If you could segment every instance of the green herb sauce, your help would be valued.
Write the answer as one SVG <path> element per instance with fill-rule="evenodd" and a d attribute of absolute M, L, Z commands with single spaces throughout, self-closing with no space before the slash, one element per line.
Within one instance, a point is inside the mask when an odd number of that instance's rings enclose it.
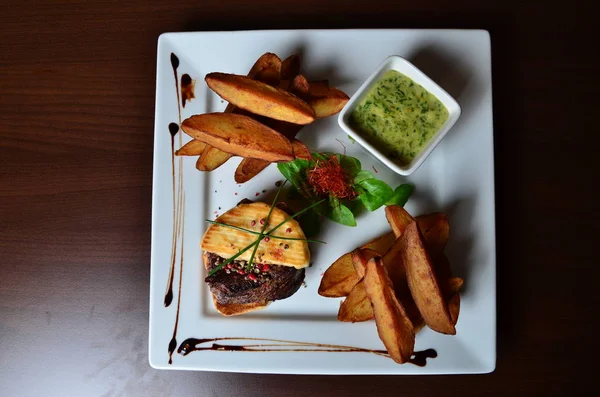
<path fill-rule="evenodd" d="M 370 90 L 352 113 L 350 119 L 350 124 L 362 132 L 362 136 L 385 155 L 404 165 L 410 163 L 428 143 L 431 138 L 440 128 L 448 118 L 448 110 L 437 98 L 411 79 L 396 71 L 390 70 L 384 74 L 374 87 Z"/>

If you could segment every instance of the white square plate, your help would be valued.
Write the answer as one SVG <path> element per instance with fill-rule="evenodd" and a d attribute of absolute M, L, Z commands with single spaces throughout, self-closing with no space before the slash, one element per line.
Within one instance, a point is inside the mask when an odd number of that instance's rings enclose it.
<path fill-rule="evenodd" d="M 486 31 L 460 30 L 292 30 L 288 31 L 261 31 L 170 33 L 161 35 L 158 44 L 153 193 L 149 344 L 149 361 L 154 368 L 292 374 L 448 374 L 492 372 L 495 368 L 496 352 L 495 234 L 492 103 L 490 38 Z M 204 75 L 215 71 L 245 74 L 263 52 L 273 52 L 283 58 L 293 53 L 301 53 L 302 71 L 310 80 L 329 79 L 331 84 L 351 95 L 389 54 L 407 58 L 455 98 L 463 109 L 461 118 L 420 168 L 408 178 L 395 174 L 349 139 L 337 124 L 337 116 L 322 119 L 302 129 L 298 137 L 313 150 L 343 152 L 361 159 L 363 167 L 394 186 L 408 180 L 416 189 L 405 208 L 414 215 L 443 210 L 449 215 L 452 234 L 446 251 L 455 274 L 466 279 L 456 336 L 441 335 L 426 328 L 417 335 L 415 350 L 436 349 L 438 358 L 427 360 L 427 366 L 398 365 L 389 358 L 366 350 L 384 350 L 373 321 L 356 324 L 337 322 L 337 313 L 341 299 L 325 298 L 316 294 L 322 274 L 336 258 L 370 239 L 389 231 L 383 209 L 359 215 L 355 229 L 326 221 L 320 236 L 328 245 L 312 246 L 313 266 L 307 269 L 305 287 L 288 299 L 275 302 L 264 310 L 235 317 L 223 317 L 215 311 L 205 282 L 199 243 L 206 226 L 204 221 L 232 207 L 243 198 L 268 201 L 282 177 L 273 165 L 243 186 L 235 183 L 232 176 L 240 159 L 234 158 L 212 173 L 199 173 L 195 168 L 196 158 L 173 157 L 173 151 L 190 139 L 179 131 L 172 142 L 169 127 L 194 114 L 224 110 L 226 104 L 206 87 Z M 185 73 L 195 80 L 195 98 L 182 106 L 178 84 Z M 212 345 L 263 345 L 253 349 L 269 351 L 237 351 L 209 350 Z M 209 348 L 184 355 L 176 352 L 188 338 L 197 338 L 198 347 Z M 172 302 L 165 307 L 165 296 L 172 278 Z M 172 69 L 172 53 L 179 60 L 176 70 Z M 174 350 L 171 365 L 169 350 Z"/>

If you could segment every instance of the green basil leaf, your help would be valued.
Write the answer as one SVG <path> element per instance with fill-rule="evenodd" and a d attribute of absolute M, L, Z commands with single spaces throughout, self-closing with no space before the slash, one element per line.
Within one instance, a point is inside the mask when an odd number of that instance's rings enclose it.
<path fill-rule="evenodd" d="M 414 189 L 413 185 L 406 184 L 402 184 L 395 189 L 392 195 L 389 200 L 384 204 L 389 205 L 393 205 L 404 206 L 408 200 L 412 193 Z"/>
<path fill-rule="evenodd" d="M 298 189 L 303 189 L 305 183 L 305 179 L 306 171 L 310 164 L 308 160 L 301 159 L 297 159 L 289 162 L 282 162 L 277 164 L 277 167 L 280 172 L 292 185 Z"/>
<path fill-rule="evenodd" d="M 341 166 L 347 173 L 350 177 L 354 178 L 361 170 L 361 165 L 360 161 L 356 158 L 349 156 L 338 154 L 338 159 Z"/>
<path fill-rule="evenodd" d="M 351 210 L 347 207 L 339 202 L 337 198 L 330 196 L 329 204 L 331 208 L 327 215 L 328 218 L 333 221 L 347 226 L 356 226 L 356 221 L 354 216 Z"/>
<path fill-rule="evenodd" d="M 367 209 L 371 211 L 374 211 L 386 203 L 392 196 L 394 192 L 392 190 L 386 183 L 380 180 L 374 178 L 372 179 L 367 179 L 362 181 L 357 185 L 364 191 L 358 196 Z"/>
<path fill-rule="evenodd" d="M 370 172 L 365 170 L 361 170 L 355 175 L 354 180 L 354 184 L 360 184 L 362 181 L 370 179 L 375 179 L 374 175 Z"/>

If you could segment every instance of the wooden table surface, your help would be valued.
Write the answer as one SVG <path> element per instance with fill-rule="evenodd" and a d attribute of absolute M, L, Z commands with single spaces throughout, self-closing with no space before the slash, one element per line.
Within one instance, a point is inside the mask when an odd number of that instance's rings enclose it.
<path fill-rule="evenodd" d="M 598 173 L 592 170 L 598 150 L 598 44 L 593 35 L 594 13 L 577 0 L 558 5 L 454 0 L 388 1 L 346 1 L 202 0 L 172 2 L 63 0 L 59 1 L 1 1 L 0 12 L 0 396 L 242 396 L 491 395 L 562 395 L 591 390 L 598 344 L 592 333 L 598 305 L 599 246 Z M 491 375 L 415 377 L 389 376 L 368 377 L 247 375 L 153 370 L 147 360 L 151 198 L 156 46 L 159 33 L 169 31 L 352 27 L 357 28 L 482 28 L 490 30 L 492 39 L 496 164 L 498 272 L 498 358 L 496 371 Z"/>

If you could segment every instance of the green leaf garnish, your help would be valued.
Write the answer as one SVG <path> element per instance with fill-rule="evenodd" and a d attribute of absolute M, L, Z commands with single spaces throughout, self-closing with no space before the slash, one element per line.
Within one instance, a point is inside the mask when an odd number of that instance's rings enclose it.
<path fill-rule="evenodd" d="M 350 209 L 344 205 L 340 203 L 338 199 L 334 197 L 330 196 L 329 200 L 331 208 L 327 215 L 328 218 L 333 221 L 344 225 L 353 227 L 356 226 L 356 221 L 354 215 Z"/>
<path fill-rule="evenodd" d="M 369 211 L 374 211 L 383 205 L 392 197 L 393 193 L 391 187 L 384 182 L 374 178 L 366 179 L 357 184 L 363 190 L 359 197 L 361 201 Z"/>
<path fill-rule="evenodd" d="M 404 184 L 399 186 L 394 190 L 386 183 L 367 170 L 362 170 L 360 161 L 352 156 L 325 152 L 321 153 L 312 153 L 313 161 L 297 160 L 286 163 L 279 163 L 278 168 L 284 177 L 291 182 L 297 192 L 303 199 L 313 203 L 322 198 L 324 194 L 328 194 L 327 200 L 320 205 L 315 206 L 312 212 L 319 216 L 313 216 L 311 221 L 318 220 L 322 215 L 335 222 L 350 226 L 356 226 L 355 211 L 360 211 L 353 204 L 360 202 L 370 211 L 374 211 L 384 205 L 404 205 L 412 192 L 412 186 Z M 330 160 L 332 156 L 336 157 L 339 165 L 350 180 L 345 182 L 357 193 L 356 197 L 346 194 L 338 196 L 321 186 L 315 187 L 309 183 L 316 183 L 310 180 L 309 175 L 311 171 Z M 339 173 L 330 177 L 340 179 Z M 343 188 L 336 191 L 343 191 Z"/>
<path fill-rule="evenodd" d="M 389 199 L 384 205 L 393 205 L 404 206 L 413 192 L 414 188 L 412 185 L 406 184 L 402 184 L 395 189 L 392 195 Z"/>

